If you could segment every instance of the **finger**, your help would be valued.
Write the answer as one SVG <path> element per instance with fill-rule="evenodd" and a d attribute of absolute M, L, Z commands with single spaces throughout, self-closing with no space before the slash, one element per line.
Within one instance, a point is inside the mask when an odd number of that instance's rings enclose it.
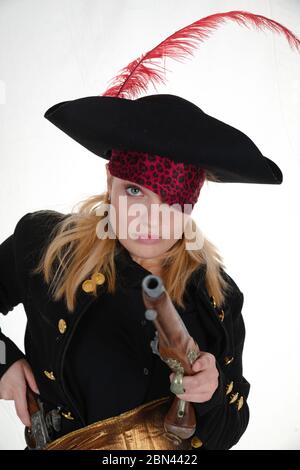
<path fill-rule="evenodd" d="M 185 396 L 189 396 L 198 397 L 202 395 L 205 395 L 210 392 L 211 387 L 210 384 L 209 374 L 205 371 L 204 372 L 200 372 L 192 376 L 184 376 L 182 382 L 183 387 Z M 181 399 L 182 394 L 178 395 Z"/>
<path fill-rule="evenodd" d="M 17 393 L 14 400 L 16 412 L 20 420 L 21 420 L 24 425 L 29 427 L 31 426 L 31 422 L 29 413 L 27 405 L 26 394 L 26 389 L 25 387 L 20 390 Z"/>
<path fill-rule="evenodd" d="M 192 393 L 198 394 L 205 393 L 209 390 L 208 379 L 207 375 L 205 372 L 201 372 L 191 376 L 184 376 L 182 382 L 183 389 L 185 390 L 185 393 Z M 170 381 L 171 383 L 175 374 L 173 373 L 170 377 Z"/>
<path fill-rule="evenodd" d="M 200 355 L 193 364 L 192 367 L 193 371 L 196 372 L 207 369 L 208 368 L 214 363 L 215 363 L 215 357 L 211 353 L 205 352 L 201 352 Z M 175 376 L 174 372 L 172 372 L 169 376 L 171 380 Z"/>
<path fill-rule="evenodd" d="M 217 388 L 219 384 L 218 380 L 206 378 L 202 383 L 194 381 L 189 381 L 190 378 L 195 378 L 195 376 L 191 376 L 193 377 L 188 377 L 184 378 L 183 383 L 183 387 L 186 393 L 177 395 L 179 399 L 180 398 L 188 401 L 203 402 L 209 400 Z M 206 372 L 202 372 L 197 375 L 198 375 L 207 376 Z"/>
<path fill-rule="evenodd" d="M 192 368 L 194 372 L 198 372 L 206 369 L 210 367 L 215 361 L 215 359 L 213 355 L 209 353 L 205 352 L 206 353 L 201 354 L 201 356 L 193 363 Z"/>
<path fill-rule="evenodd" d="M 191 393 L 206 393 L 210 388 L 210 376 L 205 372 L 200 372 L 192 376 L 184 376 L 183 379 L 183 387 L 186 392 Z"/>
<path fill-rule="evenodd" d="M 211 395 L 207 393 L 200 393 L 202 394 L 196 393 L 198 394 L 193 393 L 189 393 L 185 392 L 187 393 L 175 395 L 180 399 L 181 399 L 185 401 L 199 403 L 203 403 L 207 401 L 211 398 Z"/>
<path fill-rule="evenodd" d="M 31 389 L 35 392 L 39 394 L 40 393 L 37 385 L 36 382 L 35 378 L 31 369 L 28 365 L 25 365 L 24 368 L 24 372 L 26 380 Z"/>

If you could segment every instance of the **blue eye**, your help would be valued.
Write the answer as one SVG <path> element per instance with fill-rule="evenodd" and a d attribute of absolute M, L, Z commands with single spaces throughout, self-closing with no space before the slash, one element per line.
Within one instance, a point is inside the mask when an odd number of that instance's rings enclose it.
<path fill-rule="evenodd" d="M 132 185 L 127 185 L 125 189 L 126 189 L 126 191 L 129 189 L 133 189 L 138 191 L 142 191 L 137 187 Z M 138 194 L 135 193 L 135 194 L 130 193 L 132 194 L 129 193 L 130 196 L 134 196 Z"/>

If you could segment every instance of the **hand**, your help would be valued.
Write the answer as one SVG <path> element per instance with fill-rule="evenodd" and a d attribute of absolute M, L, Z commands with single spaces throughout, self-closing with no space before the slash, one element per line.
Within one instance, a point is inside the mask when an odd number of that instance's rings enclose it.
<path fill-rule="evenodd" d="M 0 381 L 0 398 L 7 400 L 14 400 L 15 407 L 17 415 L 25 426 L 31 427 L 31 421 L 27 405 L 26 391 L 27 383 L 34 392 L 39 393 L 37 385 L 31 368 L 28 362 L 24 359 L 20 359 L 12 364 L 3 375 Z"/>
<path fill-rule="evenodd" d="M 206 352 L 202 352 L 192 366 L 192 368 L 195 374 L 191 376 L 183 376 L 183 387 L 186 393 L 175 395 L 180 399 L 191 402 L 202 403 L 210 400 L 212 396 L 218 387 L 219 383 L 218 376 L 219 378 L 219 372 L 216 366 L 216 360 L 213 354 Z M 170 376 L 170 383 L 176 374 L 173 371 Z"/>

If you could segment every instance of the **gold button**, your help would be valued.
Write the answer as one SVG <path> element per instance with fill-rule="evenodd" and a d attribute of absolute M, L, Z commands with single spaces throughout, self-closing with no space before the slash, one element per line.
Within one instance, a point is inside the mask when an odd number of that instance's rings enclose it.
<path fill-rule="evenodd" d="M 234 359 L 233 355 L 232 357 L 230 357 L 226 356 L 224 359 L 225 365 L 229 365 Z"/>
<path fill-rule="evenodd" d="M 67 325 L 65 320 L 64 319 L 60 319 L 58 323 L 58 328 L 60 333 L 63 334 L 64 334 L 67 328 Z"/>
<path fill-rule="evenodd" d="M 88 279 L 89 280 L 85 280 L 82 284 L 82 289 L 87 293 L 89 293 L 93 291 L 94 289 L 94 282 L 93 284 L 92 280 Z"/>
<path fill-rule="evenodd" d="M 48 379 L 52 380 L 56 380 L 54 375 L 53 371 L 50 371 L 44 370 L 44 373 Z"/>
<path fill-rule="evenodd" d="M 222 308 L 221 312 L 218 313 L 218 316 L 221 322 L 223 322 L 224 318 L 224 314 L 225 316 L 224 311 Z"/>
<path fill-rule="evenodd" d="M 70 410 L 68 413 L 62 412 L 61 413 L 65 418 L 70 420 L 74 420 L 74 417 L 72 416 Z"/>
<path fill-rule="evenodd" d="M 227 383 L 226 390 L 226 395 L 227 395 L 232 392 L 233 386 L 233 381 L 231 381 L 228 385 Z"/>
<path fill-rule="evenodd" d="M 193 436 L 192 441 L 191 439 L 191 443 L 192 447 L 197 448 L 201 447 L 203 444 L 203 443 L 197 436 Z"/>
<path fill-rule="evenodd" d="M 241 409 L 244 403 L 244 400 L 242 395 L 237 402 L 236 404 L 238 411 Z"/>
<path fill-rule="evenodd" d="M 229 404 L 230 404 L 234 403 L 237 399 L 239 394 L 239 392 L 234 393 L 236 394 L 231 394 L 230 398 L 231 398 L 229 402 Z"/>
<path fill-rule="evenodd" d="M 91 280 L 98 285 L 102 285 L 105 281 L 105 277 L 103 273 L 101 273 L 97 272 L 99 273 L 94 273 L 92 276 Z"/>
<path fill-rule="evenodd" d="M 215 297 L 213 296 L 210 297 L 212 304 L 213 302 L 213 306 L 215 309 L 217 305 L 215 301 Z"/>

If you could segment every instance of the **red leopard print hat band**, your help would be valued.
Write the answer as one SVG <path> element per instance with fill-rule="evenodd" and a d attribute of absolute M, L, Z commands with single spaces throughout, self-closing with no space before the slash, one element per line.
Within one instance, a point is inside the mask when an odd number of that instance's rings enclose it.
<path fill-rule="evenodd" d="M 205 170 L 192 164 L 181 163 L 177 163 L 167 157 L 165 157 L 150 153 L 126 150 L 112 149 L 108 167 L 111 174 L 119 178 L 134 182 L 149 189 L 159 195 L 164 203 L 171 205 L 176 203 L 181 205 L 182 211 L 184 211 L 184 204 L 191 204 L 193 206 L 197 202 L 201 188 L 205 180 Z"/>

